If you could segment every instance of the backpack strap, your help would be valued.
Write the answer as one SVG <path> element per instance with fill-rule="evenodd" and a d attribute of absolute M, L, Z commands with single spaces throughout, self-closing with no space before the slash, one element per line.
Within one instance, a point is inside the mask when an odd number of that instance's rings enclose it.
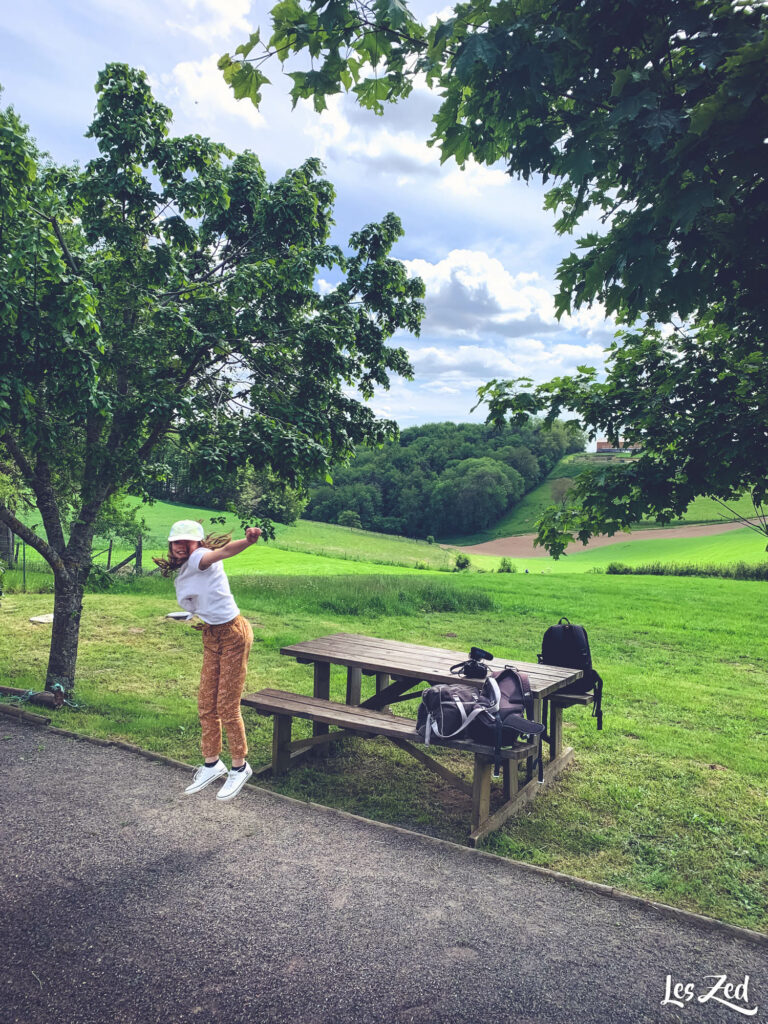
<path fill-rule="evenodd" d="M 594 699 L 592 713 L 592 717 L 597 718 L 597 727 L 598 731 L 602 730 L 603 721 L 602 704 L 603 681 L 598 673 L 594 670 L 594 679 L 595 683 L 594 690 Z"/>
<path fill-rule="evenodd" d="M 543 783 L 542 741 L 544 736 L 545 728 L 543 724 L 531 721 L 514 713 L 509 713 L 502 719 L 501 714 L 497 711 L 495 716 L 496 726 L 496 738 L 494 756 L 494 777 L 498 778 L 500 770 L 500 755 L 503 726 L 511 726 L 516 732 L 533 737 L 538 737 L 538 755 L 534 765 L 538 764 L 538 781 Z"/>
<path fill-rule="evenodd" d="M 498 709 L 495 715 L 496 730 L 495 728 L 495 740 L 494 763 L 493 774 L 494 778 L 498 778 L 501 770 L 501 752 L 502 730 L 502 723 L 501 716 Z"/>
<path fill-rule="evenodd" d="M 538 751 L 537 756 L 532 763 L 529 761 L 526 776 L 526 782 L 531 782 L 533 774 L 533 768 L 537 766 L 537 780 L 541 785 L 544 781 L 543 764 L 543 734 L 540 734 L 538 740 Z"/>
<path fill-rule="evenodd" d="M 529 677 L 527 673 L 514 669 L 520 682 L 525 711 L 526 716 L 529 720 L 533 720 L 533 715 L 534 699 L 531 689 Z"/>
<path fill-rule="evenodd" d="M 498 715 L 498 711 L 500 704 L 500 693 L 498 685 L 493 677 L 489 676 L 486 680 L 484 685 L 490 687 L 493 702 L 488 706 L 478 705 L 468 715 L 461 700 L 453 692 L 449 695 L 453 700 L 459 712 L 461 722 L 457 730 L 449 734 L 440 733 L 437 724 L 432 713 L 428 715 L 425 733 L 425 745 L 429 745 L 431 733 L 441 739 L 449 739 L 455 737 L 465 730 L 470 723 L 481 714 L 485 713 Z"/>
<path fill-rule="evenodd" d="M 591 658 L 588 641 L 585 629 L 581 626 L 570 626 L 579 644 L 579 653 L 591 667 Z"/>

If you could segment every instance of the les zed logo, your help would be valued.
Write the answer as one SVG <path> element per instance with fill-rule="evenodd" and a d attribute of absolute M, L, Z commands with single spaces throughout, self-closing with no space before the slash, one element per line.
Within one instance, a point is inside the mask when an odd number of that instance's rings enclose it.
<path fill-rule="evenodd" d="M 758 1010 L 758 1006 L 748 1007 L 749 997 L 748 992 L 750 976 L 746 974 L 743 983 L 736 985 L 727 982 L 727 975 L 710 975 L 704 977 L 715 982 L 708 991 L 697 997 L 697 1002 L 702 1004 L 712 1000 L 721 1004 L 745 1016 L 754 1016 Z M 681 1008 L 687 1003 L 693 1001 L 695 994 L 695 983 L 673 983 L 671 975 L 666 975 L 666 994 L 661 1006 L 671 1004 Z"/>

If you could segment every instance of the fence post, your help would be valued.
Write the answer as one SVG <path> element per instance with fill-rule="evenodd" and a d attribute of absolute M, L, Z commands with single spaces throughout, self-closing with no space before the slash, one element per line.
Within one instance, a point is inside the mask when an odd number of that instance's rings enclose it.
<path fill-rule="evenodd" d="M 135 572 L 138 576 L 142 574 L 142 537 L 140 534 L 137 539 L 135 566 Z"/>
<path fill-rule="evenodd" d="M 107 570 L 109 570 L 111 565 L 112 550 L 113 542 L 111 539 L 109 543 L 108 553 L 107 566 Z"/>
<path fill-rule="evenodd" d="M 26 545 L 25 541 L 22 541 L 22 547 L 23 569 L 23 593 L 26 593 Z"/>

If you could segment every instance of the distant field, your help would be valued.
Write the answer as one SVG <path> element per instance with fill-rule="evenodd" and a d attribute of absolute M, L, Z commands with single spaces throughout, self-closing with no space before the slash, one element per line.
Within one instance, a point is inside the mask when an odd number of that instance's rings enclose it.
<path fill-rule="evenodd" d="M 323 576 L 412 573 L 417 570 L 447 571 L 453 569 L 456 551 L 405 538 L 356 530 L 329 524 L 300 521 L 294 526 L 277 526 L 275 541 L 255 545 L 227 564 L 229 575 Z M 515 571 L 539 575 L 600 572 L 612 561 L 637 566 L 653 562 L 706 564 L 757 563 L 766 561 L 765 540 L 747 527 L 716 536 L 669 540 L 660 530 L 658 540 L 633 541 L 629 539 L 604 547 L 587 550 L 577 543 L 558 561 L 548 557 L 511 558 Z M 142 511 L 150 533 L 144 544 L 144 572 L 154 568 L 151 556 L 165 554 L 168 527 L 175 519 L 201 519 L 206 531 L 231 529 L 236 536 L 242 532 L 235 516 L 226 516 L 225 524 L 213 524 L 210 519 L 219 515 L 216 511 L 158 502 Z M 44 568 L 40 558 L 28 547 L 27 589 L 52 590 L 52 576 L 34 570 Z M 500 565 L 500 556 L 471 554 L 471 571 L 494 573 Z M 3 585 L 8 592 L 22 588 L 22 573 L 19 569 L 6 572 Z M 113 548 L 113 566 L 130 553 L 128 547 Z M 106 554 L 101 552 L 96 562 L 106 565 Z M 107 544 L 96 543 L 96 552 Z"/>
<path fill-rule="evenodd" d="M 300 520 L 293 526 L 276 525 L 276 540 L 258 544 L 232 563 L 232 570 L 240 573 L 258 571 L 273 573 L 309 571 L 320 555 L 324 561 L 345 563 L 335 570 L 345 573 L 370 572 L 372 567 L 409 568 L 446 569 L 452 567 L 455 556 L 438 545 L 397 536 L 368 532 L 330 524 Z M 236 516 L 226 515 L 226 524 L 212 524 L 210 518 L 225 514 L 209 510 L 177 505 L 159 501 L 142 512 L 149 528 L 155 555 L 164 547 L 169 525 L 177 519 L 201 519 L 205 529 L 220 532 L 231 530 L 236 537 L 243 534 Z M 320 573 L 334 570 L 329 567 L 317 569 Z M 360 563 L 358 568 L 349 563 Z"/>
<path fill-rule="evenodd" d="M 256 545 L 228 564 L 227 571 L 236 574 L 250 573 L 327 575 L 368 573 L 372 571 L 395 572 L 420 567 L 441 570 L 453 568 L 455 552 L 421 541 L 301 520 L 294 526 L 276 526 L 276 540 Z M 583 572 L 618 561 L 633 565 L 662 561 L 720 564 L 741 561 L 754 563 L 766 560 L 765 543 L 754 531 L 745 528 L 717 536 L 672 540 L 664 539 L 662 530 L 657 541 L 627 541 L 587 551 L 577 541 L 559 561 L 549 558 L 511 559 L 518 570 L 540 573 Z M 211 525 L 210 517 L 219 515 L 214 511 L 157 502 L 142 512 L 158 548 L 150 553 L 163 553 L 169 524 L 180 518 L 202 519 L 205 529 L 224 530 L 225 526 Z M 491 571 L 499 567 L 500 557 L 473 554 L 471 560 L 473 568 Z M 236 517 L 228 515 L 226 527 L 239 536 L 242 532 Z"/>
<path fill-rule="evenodd" d="M 596 458 L 604 465 L 606 458 L 587 454 L 568 455 L 556 465 L 545 481 L 526 495 L 516 507 L 489 529 L 469 536 L 451 536 L 447 542 L 457 546 L 469 546 L 502 537 L 534 533 L 536 522 L 547 506 L 553 503 L 551 488 L 553 481 L 570 476 L 576 476 L 582 469 L 595 464 Z M 681 518 L 669 525 L 684 523 L 713 523 L 736 520 L 740 516 L 752 519 L 756 513 L 750 497 L 744 496 L 728 503 L 728 508 L 711 498 L 701 497 L 695 499 Z M 653 520 L 643 520 L 641 526 L 655 525 Z"/>

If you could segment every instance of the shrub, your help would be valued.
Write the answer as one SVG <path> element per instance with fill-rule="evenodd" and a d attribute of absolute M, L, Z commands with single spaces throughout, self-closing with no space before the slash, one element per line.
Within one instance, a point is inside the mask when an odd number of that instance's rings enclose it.
<path fill-rule="evenodd" d="M 435 537 L 431 534 L 426 537 L 426 542 L 431 545 L 435 544 Z"/>
<path fill-rule="evenodd" d="M 768 580 L 768 563 L 753 565 L 741 562 L 729 565 L 658 563 L 636 566 L 628 566 L 621 563 L 610 563 L 605 571 L 609 574 L 624 575 L 626 574 L 734 579 L 739 580 L 762 581 Z"/>
<path fill-rule="evenodd" d="M 622 575 L 629 574 L 633 571 L 631 567 L 621 563 L 611 562 L 606 568 L 606 572 L 609 574 Z"/>
<path fill-rule="evenodd" d="M 471 560 L 467 554 L 459 552 L 456 556 L 454 566 L 455 571 L 461 571 L 469 569 L 471 565 Z"/>
<path fill-rule="evenodd" d="M 339 515 L 337 520 L 338 525 L 348 527 L 360 529 L 363 527 L 359 513 L 353 510 L 344 510 Z"/>
<path fill-rule="evenodd" d="M 512 563 L 510 559 L 506 557 L 502 557 L 499 564 L 498 573 L 517 573 L 517 567 Z"/>

